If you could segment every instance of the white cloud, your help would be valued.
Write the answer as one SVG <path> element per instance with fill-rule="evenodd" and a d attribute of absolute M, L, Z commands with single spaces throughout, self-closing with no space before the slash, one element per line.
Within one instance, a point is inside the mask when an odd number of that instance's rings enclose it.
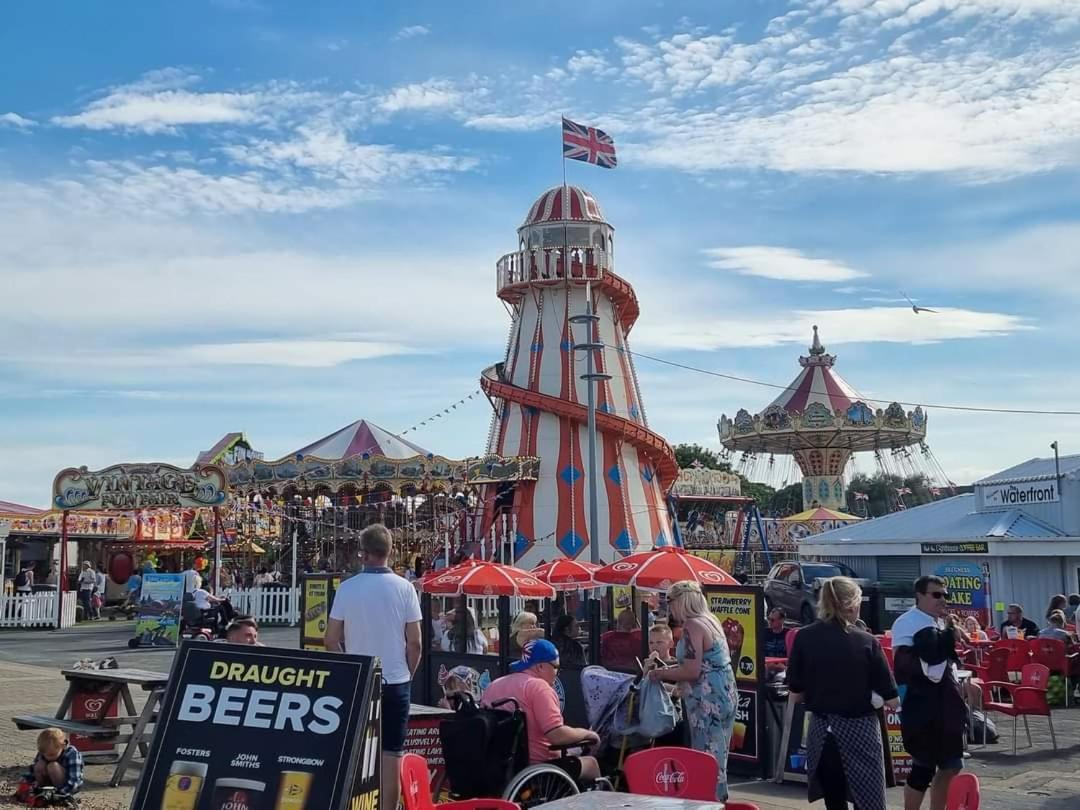
<path fill-rule="evenodd" d="M 0 127 L 13 127 L 19 129 L 27 129 L 36 126 L 36 122 L 30 119 L 13 112 L 0 114 Z"/>
<path fill-rule="evenodd" d="M 306 368 L 329 368 L 353 361 L 374 359 L 399 355 L 415 354 L 417 350 L 399 343 L 340 339 L 304 339 L 298 338 L 219 343 L 204 343 L 181 346 L 169 346 L 154 350 L 84 354 L 80 360 L 100 366 L 120 366 L 145 367 L 162 366 L 244 365 Z"/>
<path fill-rule="evenodd" d="M 246 165 L 270 170 L 300 169 L 311 172 L 318 179 L 338 182 L 350 188 L 365 188 L 393 182 L 408 182 L 416 178 L 444 172 L 467 171 L 476 165 L 475 159 L 437 152 L 404 151 L 391 145 L 352 142 L 344 130 L 316 123 L 298 127 L 295 139 L 284 141 L 260 140 L 227 148 L 226 152 L 235 160 Z"/>
<path fill-rule="evenodd" d="M 591 73 L 601 76 L 610 75 L 616 70 L 610 66 L 603 54 L 597 51 L 591 51 L 579 50 L 567 61 L 566 70 L 572 75 L 576 76 Z"/>
<path fill-rule="evenodd" d="M 396 40 L 404 40 L 428 35 L 430 32 L 430 27 L 423 25 L 410 25 L 399 29 L 393 38 Z"/>
<path fill-rule="evenodd" d="M 809 257 L 796 250 L 769 246 L 740 246 L 706 249 L 701 252 L 710 257 L 708 265 L 716 269 L 734 272 L 743 275 L 790 281 L 815 282 L 829 282 L 844 281 L 866 276 L 867 274 L 832 260 Z"/>
<path fill-rule="evenodd" d="M 272 83 L 245 91 L 199 92 L 189 89 L 202 80 L 197 74 L 178 68 L 169 68 L 148 73 L 135 82 L 111 88 L 105 95 L 91 102 L 80 113 L 53 117 L 52 123 L 64 127 L 97 130 L 125 129 L 152 134 L 176 134 L 181 126 L 212 125 L 251 125 L 268 123 L 300 108 L 328 102 L 319 94 L 303 91 L 293 83 Z"/>
<path fill-rule="evenodd" d="M 714 314 L 643 323 L 634 330 L 634 346 L 707 351 L 723 348 L 757 348 L 788 344 L 804 344 L 814 325 L 819 325 L 827 346 L 848 343 L 880 342 L 918 344 L 960 339 L 1002 337 L 1014 332 L 1032 328 L 1024 318 L 1008 314 L 941 307 L 938 315 L 915 315 L 909 307 L 870 307 L 845 309 L 781 312 L 769 311 L 738 318 L 718 317 Z"/>
<path fill-rule="evenodd" d="M 485 113 L 471 116 L 465 120 L 465 127 L 481 130 L 514 132 L 525 131 L 532 131 L 559 123 L 560 114 L 555 111 L 546 110 L 541 112 L 524 112 L 515 114 Z"/>
<path fill-rule="evenodd" d="M 378 100 L 378 107 L 389 114 L 409 110 L 428 110 L 451 109 L 459 107 L 469 95 L 452 82 L 440 79 L 431 79 L 424 82 L 398 86 Z"/>

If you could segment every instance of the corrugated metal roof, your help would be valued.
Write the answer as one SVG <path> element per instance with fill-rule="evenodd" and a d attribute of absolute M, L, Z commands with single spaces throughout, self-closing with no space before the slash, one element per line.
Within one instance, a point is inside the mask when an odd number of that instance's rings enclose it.
<path fill-rule="evenodd" d="M 980 480 L 975 485 L 1006 483 L 1044 479 L 1053 479 L 1056 474 L 1054 458 L 1034 458 Z M 1059 457 L 1060 475 L 1075 478 L 1080 471 L 1080 454 Z"/>
<path fill-rule="evenodd" d="M 805 545 L 830 544 L 841 542 L 913 542 L 925 540 L 961 540 L 1003 537 L 1025 538 L 1042 538 L 1065 537 L 1064 533 L 1018 509 L 978 512 L 974 511 L 975 499 L 973 494 L 964 494 L 803 538 L 800 542 Z"/>

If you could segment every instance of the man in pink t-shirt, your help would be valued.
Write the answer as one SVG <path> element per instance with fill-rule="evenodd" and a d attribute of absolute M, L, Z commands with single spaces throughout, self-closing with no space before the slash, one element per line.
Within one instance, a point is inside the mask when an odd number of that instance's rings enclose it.
<path fill-rule="evenodd" d="M 570 746 L 599 743 L 599 736 L 591 730 L 572 727 L 565 724 L 557 694 L 553 686 L 559 671 L 559 654 L 557 648 L 547 639 L 534 639 L 524 646 L 521 659 L 510 665 L 511 674 L 496 679 L 484 692 L 482 702 L 486 707 L 511 698 L 520 706 L 526 717 L 530 764 L 550 762 L 566 771 L 577 781 L 591 781 L 600 777 L 598 762 L 593 756 L 557 756 L 550 746 Z"/>

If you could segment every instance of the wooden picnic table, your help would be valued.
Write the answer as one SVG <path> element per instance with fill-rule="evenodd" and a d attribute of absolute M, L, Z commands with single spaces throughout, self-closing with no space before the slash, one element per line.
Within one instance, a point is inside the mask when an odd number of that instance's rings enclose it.
<path fill-rule="evenodd" d="M 60 671 L 69 684 L 55 716 L 35 715 L 14 716 L 12 720 L 20 730 L 38 729 L 56 727 L 68 733 L 125 744 L 109 784 L 117 787 L 128 768 L 132 765 L 136 751 L 146 758 L 153 724 L 169 678 L 168 673 L 130 668 L 112 669 L 65 669 Z M 66 718 L 77 695 L 88 687 L 105 687 L 106 694 L 99 721 L 77 721 Z M 131 690 L 133 685 L 149 693 L 142 711 L 137 711 Z M 118 700 L 127 714 L 115 717 L 106 716 Z M 131 725 L 131 731 L 121 733 L 120 728 Z"/>

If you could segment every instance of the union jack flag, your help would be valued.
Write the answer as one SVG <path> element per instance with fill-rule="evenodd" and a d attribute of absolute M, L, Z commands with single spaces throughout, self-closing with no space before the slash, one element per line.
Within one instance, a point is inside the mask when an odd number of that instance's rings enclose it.
<path fill-rule="evenodd" d="M 562 122 L 563 134 L 563 159 L 578 160 L 594 164 L 604 168 L 615 168 L 617 164 L 616 152 L 613 139 L 601 130 L 585 126 L 563 118 Z"/>
<path fill-rule="evenodd" d="M 941 489 L 934 487 L 930 487 L 929 490 L 930 494 L 934 497 L 937 497 L 941 495 Z"/>
<path fill-rule="evenodd" d="M 907 487 L 896 488 L 896 491 L 899 496 L 910 495 L 912 494 L 912 490 Z"/>

